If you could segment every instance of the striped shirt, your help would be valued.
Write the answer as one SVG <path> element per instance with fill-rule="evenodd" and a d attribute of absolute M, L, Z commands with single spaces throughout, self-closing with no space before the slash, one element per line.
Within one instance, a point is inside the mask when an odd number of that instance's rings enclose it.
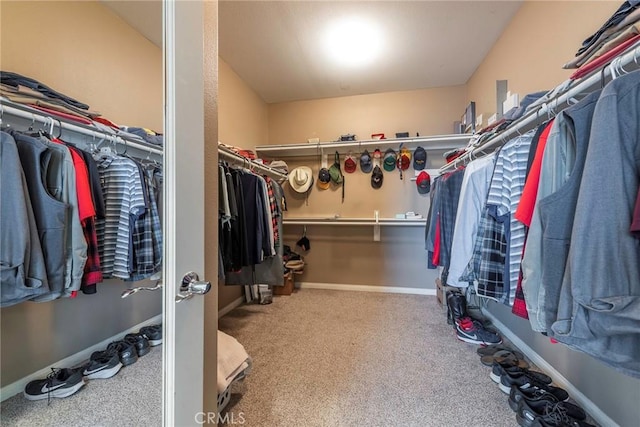
<path fill-rule="evenodd" d="M 115 277 L 126 279 L 130 277 L 131 272 L 129 268 L 131 255 L 129 250 L 131 238 L 130 219 L 137 218 L 144 213 L 145 205 L 144 190 L 140 178 L 138 167 L 133 161 L 127 158 L 108 155 L 100 155 L 97 159 L 106 211 L 105 219 L 99 219 L 96 223 L 101 263 L 104 278 Z"/>
<path fill-rule="evenodd" d="M 525 134 L 517 137 L 508 142 L 502 149 L 499 154 L 491 184 L 487 201 L 487 207 L 496 220 L 504 223 L 507 246 L 505 265 L 505 291 L 508 289 L 508 305 L 513 305 L 516 292 L 525 237 L 524 225 L 515 218 L 514 214 L 520 201 L 524 187 L 530 146 L 535 130 L 533 130 Z M 507 302 L 505 297 L 503 302 Z"/>

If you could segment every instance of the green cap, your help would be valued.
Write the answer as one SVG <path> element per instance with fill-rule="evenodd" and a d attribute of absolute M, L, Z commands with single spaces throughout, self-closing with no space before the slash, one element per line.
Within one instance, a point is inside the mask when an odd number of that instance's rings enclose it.
<path fill-rule="evenodd" d="M 389 148 L 385 151 L 384 157 L 383 164 L 384 169 L 389 172 L 394 170 L 396 166 L 396 160 L 397 158 L 396 153 L 393 149 Z"/>

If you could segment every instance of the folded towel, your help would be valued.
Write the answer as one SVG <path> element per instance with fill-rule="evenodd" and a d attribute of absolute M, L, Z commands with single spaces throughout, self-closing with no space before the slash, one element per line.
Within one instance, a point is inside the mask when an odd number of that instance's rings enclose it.
<path fill-rule="evenodd" d="M 218 362 L 217 367 L 217 382 L 218 394 L 222 393 L 240 373 L 250 366 L 251 361 L 244 347 L 234 338 L 218 330 L 217 358 Z"/>

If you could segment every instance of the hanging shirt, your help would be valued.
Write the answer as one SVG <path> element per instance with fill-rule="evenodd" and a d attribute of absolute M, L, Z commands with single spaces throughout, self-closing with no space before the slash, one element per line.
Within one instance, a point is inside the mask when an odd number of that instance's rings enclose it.
<path fill-rule="evenodd" d="M 26 179 L 21 164 L 16 143 L 11 135 L 0 131 L 0 201 L 0 227 L 2 231 L 2 238 L 0 244 L 0 306 L 5 307 L 42 295 L 49 293 L 46 266 Z"/>
<path fill-rule="evenodd" d="M 150 213 L 150 199 L 148 189 L 146 176 L 143 166 L 138 162 L 134 161 L 138 169 L 143 192 L 145 207 L 143 212 L 136 216 L 131 216 L 132 239 L 131 244 L 132 253 L 133 255 L 129 257 L 130 261 L 129 265 L 133 280 L 141 280 L 148 277 L 155 272 L 152 221 Z"/>
<path fill-rule="evenodd" d="M 531 225 L 531 219 L 533 215 L 535 203 L 537 199 L 538 187 L 540 179 L 540 173 L 544 151 L 551 128 L 554 120 L 553 119 L 543 126 L 543 130 L 540 135 L 537 142 L 535 156 L 531 164 L 531 167 L 526 178 L 525 186 L 523 190 L 522 196 L 515 213 L 515 218 L 528 227 Z"/>
<path fill-rule="evenodd" d="M 38 137 L 52 152 L 52 158 L 58 166 L 48 169 L 58 175 L 54 178 L 59 180 L 61 190 L 57 196 L 61 201 L 68 204 L 70 210 L 68 219 L 70 223 L 66 233 L 67 251 L 67 261 L 65 273 L 65 288 L 62 296 L 69 297 L 73 295 L 73 291 L 80 290 L 87 256 L 87 246 L 80 218 L 76 175 L 73 157 L 68 148 L 62 144 L 53 142 L 43 136 Z"/>
<path fill-rule="evenodd" d="M 97 221 L 96 225 L 103 273 L 105 277 L 116 277 L 126 279 L 130 276 L 129 265 L 130 249 L 130 216 L 138 217 L 144 212 L 145 206 L 144 196 L 138 168 L 134 162 L 127 158 L 100 154 L 96 160 L 100 173 L 106 212 L 106 219 Z"/>
<path fill-rule="evenodd" d="M 472 161 L 466 167 L 460 193 L 451 250 L 451 259 L 447 281 L 448 286 L 464 287 L 468 286 L 469 282 L 459 280 L 473 254 L 474 243 L 483 209 L 486 202 L 488 189 L 490 184 L 496 155 L 491 155 Z"/>
<path fill-rule="evenodd" d="M 490 214 L 498 221 L 504 223 L 505 234 L 507 245 L 505 272 L 505 297 L 504 303 L 512 305 L 514 300 L 518 281 L 521 260 L 525 237 L 524 225 L 515 219 L 514 214 L 520 201 L 525 181 L 527 164 L 530 146 L 535 130 L 533 130 L 525 134 L 514 138 L 503 147 L 499 153 L 487 201 L 487 206 Z"/>
<path fill-rule="evenodd" d="M 71 146 L 67 146 L 72 155 L 76 172 L 76 181 L 79 209 L 79 213 L 84 236 L 87 243 L 87 259 L 84 268 L 80 289 L 86 294 L 92 294 L 96 293 L 96 285 L 103 280 L 101 273 L 97 242 L 97 236 L 95 228 L 95 217 L 96 213 L 91 192 L 91 184 L 89 178 L 87 166 L 82 155 L 79 150 Z M 71 296 L 75 296 L 75 289 Z M 53 141 L 63 143 L 59 140 Z"/>
<path fill-rule="evenodd" d="M 638 240 L 629 234 L 629 230 L 640 181 L 640 72 L 636 71 L 617 78 L 606 86 L 597 102 L 592 122 L 591 135 L 576 206 L 568 258 L 558 309 L 558 319 L 551 327 L 560 342 L 570 341 L 570 345 L 629 375 L 640 377 L 640 246 Z"/>
<path fill-rule="evenodd" d="M 539 200 L 536 206 L 536 212 L 539 223 L 536 228 L 541 228 L 541 291 L 538 298 L 542 299 L 539 320 L 544 323 L 545 331 L 552 337 L 551 325 L 557 319 L 557 310 L 566 263 L 571 242 L 571 235 L 577 199 L 589 142 L 593 115 L 596 103 L 600 95 L 600 90 L 590 94 L 575 105 L 564 110 L 559 117 L 564 120 L 565 125 L 558 128 L 563 133 L 559 141 L 566 148 L 559 153 L 550 147 L 549 153 L 545 150 L 544 162 L 545 172 L 552 172 L 551 183 L 557 189 L 551 194 Z M 541 182 L 546 180 L 546 177 L 541 177 Z M 559 168 L 564 173 L 558 173 Z"/>
<path fill-rule="evenodd" d="M 67 243 L 66 238 L 70 210 L 68 205 L 55 197 L 62 189 L 57 187 L 60 183 L 53 179 L 58 175 L 48 170 L 56 165 L 51 160 L 52 153 L 41 140 L 14 131 L 9 132 L 16 142 L 22 167 L 25 175 L 44 259 L 49 288 L 50 292 L 34 296 L 33 301 L 44 302 L 59 298 L 63 293 L 65 286 L 65 273 L 67 254 Z"/>
<path fill-rule="evenodd" d="M 451 256 L 451 246 L 453 238 L 456 217 L 463 178 L 465 173 L 465 169 L 460 169 L 446 175 L 443 179 L 440 190 L 442 194 L 439 216 L 440 226 L 440 246 L 439 265 L 444 267 L 441 279 L 446 283 L 448 274 Z"/>

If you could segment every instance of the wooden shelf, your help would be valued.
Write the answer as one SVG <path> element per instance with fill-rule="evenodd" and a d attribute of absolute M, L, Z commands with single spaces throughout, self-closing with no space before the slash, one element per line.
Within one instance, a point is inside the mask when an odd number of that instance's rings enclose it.
<path fill-rule="evenodd" d="M 287 157 L 302 157 L 326 154 L 331 154 L 336 150 L 341 154 L 345 154 L 351 151 L 355 153 L 359 153 L 366 149 L 372 154 L 375 149 L 380 149 L 383 153 L 388 148 L 398 149 L 399 144 L 403 143 L 406 148 L 413 150 L 419 146 L 423 147 L 426 151 L 440 151 L 444 152 L 449 150 L 466 146 L 472 134 L 454 134 L 452 135 L 444 135 L 417 137 L 387 139 L 381 140 L 369 140 L 334 142 L 305 143 L 274 145 L 267 145 L 257 146 L 255 149 L 259 156 L 277 159 Z"/>

